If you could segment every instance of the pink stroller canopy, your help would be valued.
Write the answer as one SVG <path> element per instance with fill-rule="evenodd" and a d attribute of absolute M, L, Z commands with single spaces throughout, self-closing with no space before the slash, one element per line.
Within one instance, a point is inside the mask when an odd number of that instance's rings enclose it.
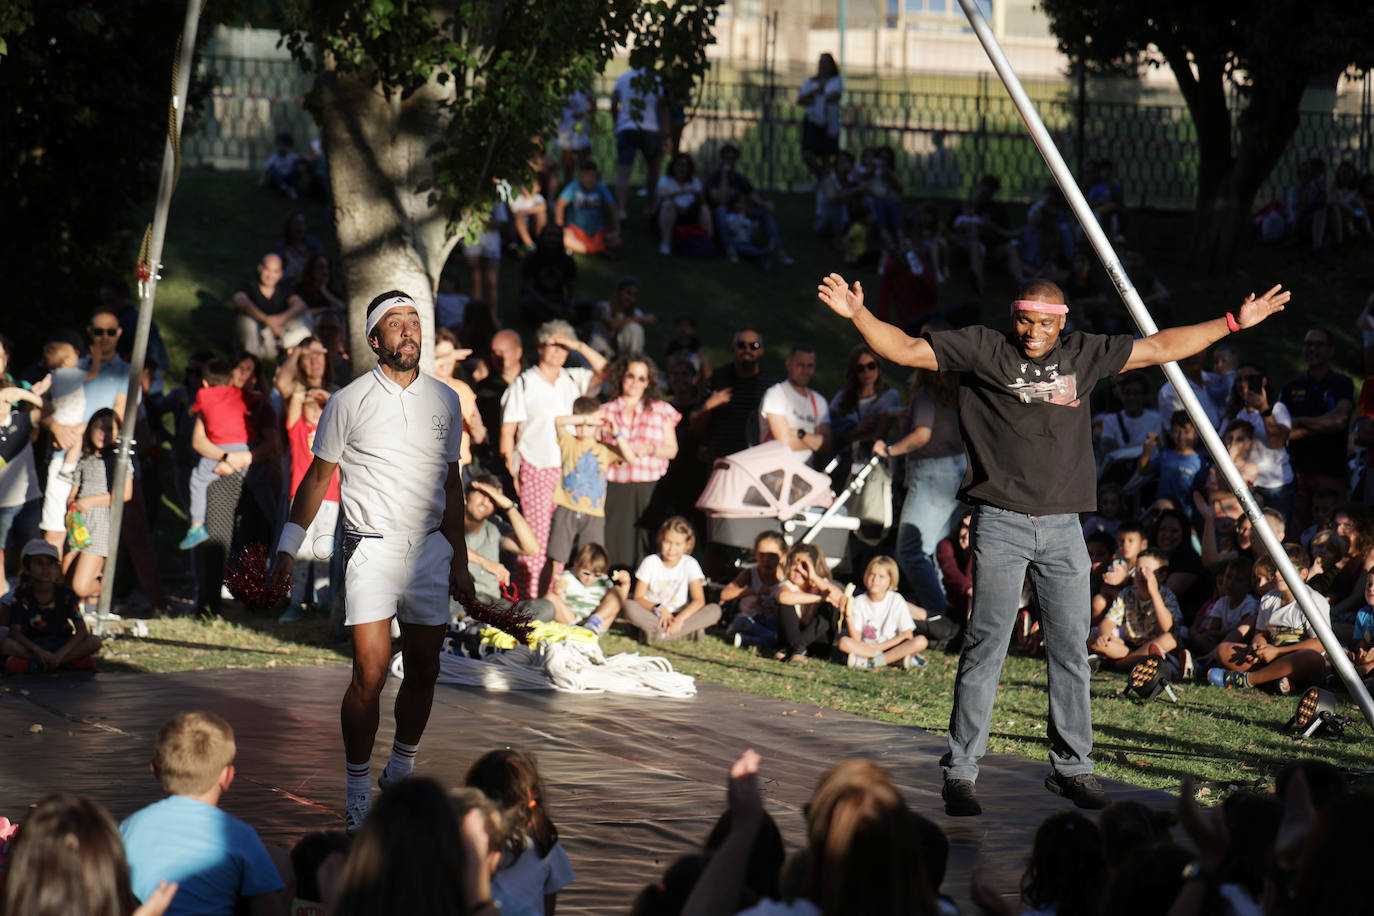
<path fill-rule="evenodd" d="M 809 507 L 826 508 L 833 502 L 829 476 L 811 468 L 784 443 L 774 440 L 718 459 L 696 507 L 714 517 L 731 518 L 767 518 L 788 519 Z"/>

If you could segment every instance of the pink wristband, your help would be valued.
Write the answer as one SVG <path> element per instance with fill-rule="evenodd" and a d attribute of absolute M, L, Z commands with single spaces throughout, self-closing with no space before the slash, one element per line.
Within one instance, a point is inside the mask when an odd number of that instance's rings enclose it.
<path fill-rule="evenodd" d="M 1241 328 L 1233 314 L 1228 311 L 1225 315 L 1225 317 L 1229 331 L 1234 333 L 1240 330 Z"/>

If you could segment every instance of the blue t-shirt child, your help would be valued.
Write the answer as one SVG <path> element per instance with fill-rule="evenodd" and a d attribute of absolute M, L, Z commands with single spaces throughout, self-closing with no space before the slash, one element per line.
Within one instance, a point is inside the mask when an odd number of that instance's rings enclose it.
<path fill-rule="evenodd" d="M 1366 606 L 1357 611 L 1352 639 L 1357 644 L 1362 642 L 1374 647 L 1374 608 Z"/>
<path fill-rule="evenodd" d="M 579 181 L 566 185 L 560 193 L 559 198 L 570 203 L 565 214 L 565 222 L 576 226 L 588 236 L 593 236 L 604 227 L 604 208 L 614 204 L 614 197 L 604 183 L 598 181 L 590 191 L 582 187 Z"/>
<path fill-rule="evenodd" d="M 1181 505 L 1192 509 L 1192 485 L 1193 479 L 1203 466 L 1203 457 L 1198 453 L 1183 455 L 1172 449 L 1164 449 L 1159 456 L 1159 475 L 1157 495 L 1173 497 Z"/>
<path fill-rule="evenodd" d="M 212 804 L 189 797 L 173 795 L 135 812 L 119 826 L 129 861 L 132 891 L 139 900 L 146 900 L 157 888 L 159 881 L 178 882 L 179 888 L 167 911 L 168 916 L 213 916 L 234 914 L 238 899 L 281 891 L 284 883 L 255 829 Z"/>

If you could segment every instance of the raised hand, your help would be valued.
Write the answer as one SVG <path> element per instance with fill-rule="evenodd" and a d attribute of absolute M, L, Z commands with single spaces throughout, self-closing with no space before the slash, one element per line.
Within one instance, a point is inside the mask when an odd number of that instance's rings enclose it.
<path fill-rule="evenodd" d="M 1291 295 L 1291 291 L 1283 290 L 1281 284 L 1276 284 L 1258 298 L 1252 293 L 1247 296 L 1235 316 L 1237 324 L 1243 329 L 1255 326 L 1271 315 L 1283 310 Z"/>
<path fill-rule="evenodd" d="M 864 295 L 861 283 L 856 281 L 852 288 L 847 283 L 842 276 L 835 272 L 823 278 L 818 288 L 818 296 L 830 309 L 840 316 L 851 320 L 864 303 Z"/>

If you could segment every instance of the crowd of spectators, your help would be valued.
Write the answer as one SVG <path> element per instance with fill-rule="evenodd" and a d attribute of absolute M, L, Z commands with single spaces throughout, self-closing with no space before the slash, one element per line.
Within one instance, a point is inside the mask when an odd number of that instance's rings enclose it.
<path fill-rule="evenodd" d="M 472 763 L 458 789 L 418 776 L 389 785 L 356 835 L 335 831 L 304 834 L 288 850 L 264 844 L 254 827 L 220 808 L 235 782 L 237 745 L 231 725 L 215 714 L 193 711 L 175 715 L 157 731 L 151 770 L 167 796 L 116 823 L 102 805 L 64 791 L 41 797 L 18 825 L 3 822 L 1 915 L 79 913 L 106 916 L 218 913 L 435 916 L 555 913 L 560 893 L 577 880 L 578 847 L 561 843 L 554 813 L 562 800 L 550 797 L 534 756 L 510 747 L 486 752 Z M 1372 852 L 1366 827 L 1374 799 L 1350 788 L 1344 773 L 1320 761 L 1290 763 L 1277 777 L 1275 794 L 1239 790 L 1209 812 L 1198 807 L 1191 778 L 1185 776 L 1175 810 L 1155 809 L 1135 800 L 1113 803 L 1095 820 L 1073 810 L 1052 814 L 1041 823 L 1028 850 L 996 850 L 1026 862 L 1017 893 L 1007 893 L 986 876 L 986 851 L 971 871 L 968 912 L 1003 914 L 1266 914 L 1365 913 L 1364 889 L 1349 876 Z M 825 771 L 804 807 L 805 841 L 790 852 L 759 788 L 767 765 L 748 749 L 729 767 L 725 809 L 698 847 L 679 850 L 658 876 L 648 864 L 618 884 L 643 887 L 631 900 L 600 899 L 597 908 L 648 916 L 904 914 L 954 916 L 962 911 L 946 882 L 952 845 L 942 826 L 911 808 L 889 770 L 866 758 L 840 761 Z"/>

